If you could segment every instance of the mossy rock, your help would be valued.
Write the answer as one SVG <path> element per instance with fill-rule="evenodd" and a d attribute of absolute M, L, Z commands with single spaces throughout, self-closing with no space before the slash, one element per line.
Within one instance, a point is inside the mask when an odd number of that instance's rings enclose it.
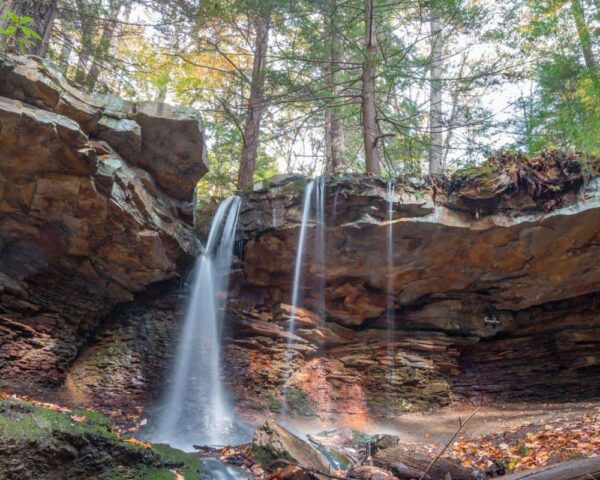
<path fill-rule="evenodd" d="M 175 469 L 187 480 L 202 479 L 200 460 L 196 457 L 163 445 L 154 445 L 150 448 L 142 444 L 133 443 L 113 432 L 110 422 L 103 416 L 93 412 L 77 410 L 62 412 L 14 399 L 0 399 L 0 478 L 8 480 L 62 480 L 66 478 L 100 480 L 176 480 Z"/>
<path fill-rule="evenodd" d="M 291 388 L 287 390 L 287 401 L 290 412 L 300 415 L 305 416 L 316 416 L 316 407 L 314 403 L 309 398 L 307 394 L 303 391 L 297 388 Z"/>

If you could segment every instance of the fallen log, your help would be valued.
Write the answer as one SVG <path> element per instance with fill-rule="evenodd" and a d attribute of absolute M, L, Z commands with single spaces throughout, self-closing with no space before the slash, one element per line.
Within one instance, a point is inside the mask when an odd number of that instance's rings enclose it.
<path fill-rule="evenodd" d="M 516 473 L 501 477 L 504 480 L 600 480 L 600 457 L 593 457 L 580 460 L 576 460 L 557 464 L 526 471 Z"/>
<path fill-rule="evenodd" d="M 462 466 L 459 461 L 443 457 L 438 458 L 432 465 L 432 456 L 420 453 L 410 452 L 400 448 L 389 448 L 379 451 L 373 458 L 373 464 L 390 471 L 401 480 L 406 480 L 417 479 L 422 477 L 426 480 L 437 480 L 447 478 L 454 480 L 471 480 L 485 477 L 482 471 L 472 468 Z"/>

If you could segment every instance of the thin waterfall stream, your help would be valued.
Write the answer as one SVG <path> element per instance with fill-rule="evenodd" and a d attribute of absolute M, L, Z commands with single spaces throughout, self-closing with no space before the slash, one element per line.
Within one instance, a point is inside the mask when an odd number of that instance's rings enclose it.
<path fill-rule="evenodd" d="M 233 257 L 235 237 L 241 201 L 240 197 L 230 197 L 221 203 L 214 217 L 204 253 L 197 260 L 194 268 L 191 294 L 182 329 L 171 375 L 172 380 L 159 416 L 156 429 L 150 440 L 166 443 L 189 451 L 194 444 L 222 445 L 235 441 L 240 429 L 235 427 L 235 419 L 221 380 L 221 333 L 224 307 Z"/>
<path fill-rule="evenodd" d="M 307 227 L 311 207 L 312 197 L 315 181 L 311 180 L 305 187 L 303 197 L 301 224 L 295 261 L 292 289 L 291 307 L 291 312 L 288 329 L 289 334 L 286 347 L 285 360 L 286 366 L 285 371 L 291 374 L 291 368 L 293 352 L 293 335 L 295 331 L 295 322 L 300 295 L 300 288 L 302 276 L 302 265 L 304 253 Z M 288 413 L 289 409 L 287 391 L 284 397 L 284 412 Z"/>
<path fill-rule="evenodd" d="M 387 182 L 387 212 L 386 241 L 386 263 L 387 267 L 386 278 L 387 303 L 386 308 L 387 337 L 388 355 L 390 357 L 389 378 L 389 388 L 393 388 L 395 369 L 395 359 L 394 336 L 395 327 L 394 310 L 393 272 L 394 262 L 393 233 L 394 200 L 395 190 L 395 183 L 392 179 Z"/>
<path fill-rule="evenodd" d="M 325 219 L 325 192 L 326 176 L 319 176 L 306 184 L 303 195 L 301 223 L 297 246 L 292 287 L 291 304 L 291 312 L 288 329 L 289 333 L 285 357 L 286 370 L 291 376 L 293 355 L 293 339 L 295 334 L 297 311 L 302 302 L 303 263 L 307 252 L 307 235 L 309 223 L 314 222 L 316 226 L 312 255 L 318 265 L 319 271 L 317 275 L 318 279 L 314 296 L 316 303 L 316 309 L 319 317 L 323 322 L 325 314 L 325 231 L 326 224 Z M 287 393 L 284 398 L 284 411 L 289 414 L 289 407 Z"/>

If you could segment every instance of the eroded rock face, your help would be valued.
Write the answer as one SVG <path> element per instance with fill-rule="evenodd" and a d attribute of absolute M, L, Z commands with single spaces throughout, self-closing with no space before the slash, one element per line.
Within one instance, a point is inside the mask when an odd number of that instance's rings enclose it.
<path fill-rule="evenodd" d="M 372 177 L 350 176 L 326 179 L 324 263 L 315 249 L 318 227 L 313 216 L 308 227 L 302 267 L 302 305 L 297 314 L 295 333 L 289 334 L 291 288 L 300 225 L 302 196 L 306 180 L 283 178 L 245 197 L 240 222 L 244 245 L 242 267 L 230 306 L 230 331 L 225 353 L 229 381 L 242 409 L 283 410 L 327 418 L 349 415 L 359 420 L 447 404 L 457 396 L 471 396 L 569 399 L 600 395 L 600 365 L 598 331 L 600 324 L 597 297 L 600 287 L 600 183 L 597 160 L 558 153 L 532 159 L 500 155 L 479 169 L 465 170 L 448 179 L 396 179 L 390 223 L 386 182 Z M 291 371 L 286 364 L 286 347 L 292 346 Z M 325 303 L 321 306 L 319 285 L 325 284 Z M 392 246 L 392 264 L 388 262 L 388 240 Z"/>
<path fill-rule="evenodd" d="M 3 387 L 25 386 L 30 390 L 60 385 L 70 364 L 103 318 L 118 304 L 129 301 L 151 284 L 179 277 L 196 253 L 199 246 L 191 227 L 191 188 L 205 171 L 203 133 L 196 113 L 166 107 L 129 104 L 115 99 L 93 97 L 72 87 L 55 69 L 34 57 L 20 57 L 1 54 L 0 59 L 0 376 Z M 179 140 L 171 155 L 164 147 L 169 136 Z M 167 176 L 177 177 L 179 181 L 166 180 Z"/>
<path fill-rule="evenodd" d="M 120 156 L 132 165 L 138 165 L 150 173 L 158 186 L 173 198 L 190 201 L 197 180 L 207 172 L 208 168 L 203 127 L 200 114 L 192 109 L 153 102 L 132 103 L 112 96 L 91 95 L 72 86 L 52 64 L 32 56 L 18 56 L 0 53 L 0 96 L 19 100 L 35 108 L 53 112 L 74 121 L 84 134 L 108 141 Z"/>

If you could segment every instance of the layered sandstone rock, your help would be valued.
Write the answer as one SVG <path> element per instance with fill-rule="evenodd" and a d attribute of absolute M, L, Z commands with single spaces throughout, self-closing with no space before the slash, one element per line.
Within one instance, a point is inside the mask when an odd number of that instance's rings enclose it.
<path fill-rule="evenodd" d="M 0 58 L 0 377 L 4 387 L 24 385 L 31 389 L 60 385 L 70 364 L 103 318 L 118 304 L 133 300 L 136 293 L 157 282 L 179 277 L 197 251 L 197 241 L 191 227 L 191 195 L 194 184 L 206 170 L 203 132 L 198 113 L 155 104 L 132 104 L 113 98 L 94 97 L 75 89 L 51 66 L 34 57 L 21 57 L 2 54 Z M 172 140 L 178 144 L 166 148 Z"/>
<path fill-rule="evenodd" d="M 600 181 L 597 160 L 573 155 L 553 154 L 537 158 L 498 156 L 479 169 L 466 169 L 447 179 L 398 178 L 395 182 L 390 223 L 386 182 L 376 178 L 352 175 L 326 179 L 325 252 L 322 256 L 315 250 L 319 231 L 315 215 L 309 221 L 302 267 L 302 307 L 298 312 L 295 332 L 289 333 L 291 287 L 298 240 L 305 179 L 281 178 L 246 196 L 240 220 L 240 236 L 244 243 L 242 268 L 230 307 L 230 341 L 225 351 L 231 388 L 236 392 L 241 409 L 283 409 L 305 415 L 336 417 L 348 414 L 362 419 L 448 404 L 454 395 L 528 399 L 539 398 L 564 399 L 600 395 L 599 316 L 597 297 L 600 287 Z M 291 365 L 286 363 L 288 345 L 292 353 Z M 392 263 L 388 261 L 388 243 L 391 239 Z M 325 285 L 322 306 L 320 285 Z"/>

